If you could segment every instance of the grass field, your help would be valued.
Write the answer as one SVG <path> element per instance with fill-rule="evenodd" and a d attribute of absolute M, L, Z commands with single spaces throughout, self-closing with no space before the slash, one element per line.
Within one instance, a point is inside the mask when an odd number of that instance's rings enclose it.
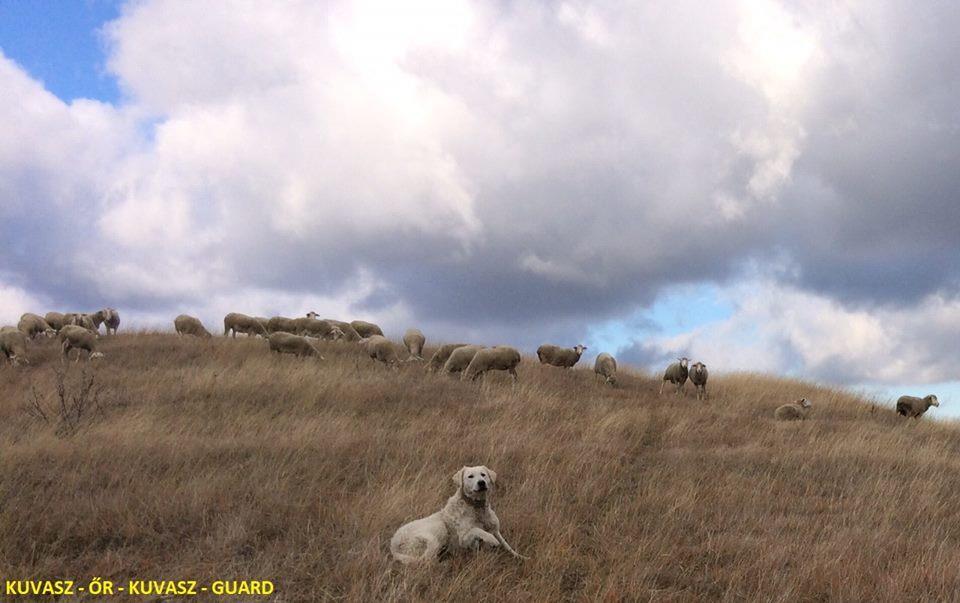
<path fill-rule="evenodd" d="M 70 364 L 63 379 L 64 413 L 57 390 L 58 349 L 53 341 L 33 347 L 30 367 L 0 368 L 0 578 L 91 579 L 271 579 L 277 584 L 273 601 L 350 600 L 631 600 L 896 601 L 957 599 L 960 586 L 960 434 L 952 424 L 907 420 L 852 394 L 759 375 L 713 375 L 710 400 L 657 394 L 657 379 L 623 371 L 617 389 L 595 382 L 592 371 L 551 369 L 524 357 L 515 388 L 507 375 L 491 374 L 482 385 L 427 374 L 413 362 L 396 371 L 374 364 L 350 344 L 322 344 L 326 361 L 272 356 L 261 339 L 182 340 L 173 335 L 142 333 L 103 338 L 100 362 Z M 493 500 L 506 539 L 530 561 L 491 551 L 446 561 L 429 570 L 404 569 L 389 561 L 388 540 L 399 524 L 436 511 L 454 490 L 449 477 L 464 464 L 486 464 L 500 474 Z M 814 401 L 811 421 L 774 423 L 773 408 L 803 395 Z"/>

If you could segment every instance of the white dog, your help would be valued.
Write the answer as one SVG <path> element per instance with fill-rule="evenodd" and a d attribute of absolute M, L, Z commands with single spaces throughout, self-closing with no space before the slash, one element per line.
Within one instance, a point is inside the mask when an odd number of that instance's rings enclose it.
<path fill-rule="evenodd" d="M 496 481 L 496 473 L 484 466 L 462 467 L 452 477 L 458 489 L 449 499 L 443 509 L 427 517 L 415 520 L 400 527 L 392 537 L 390 546 L 393 557 L 404 563 L 426 562 L 434 563 L 443 555 L 462 550 L 477 551 L 483 544 L 493 547 L 501 546 L 517 558 L 525 558 L 512 549 L 500 532 L 500 523 L 489 502 L 489 494 Z"/>

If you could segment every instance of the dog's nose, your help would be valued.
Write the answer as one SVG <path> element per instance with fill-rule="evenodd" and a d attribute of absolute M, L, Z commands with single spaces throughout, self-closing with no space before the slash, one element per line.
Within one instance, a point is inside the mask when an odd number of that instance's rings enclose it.
<path fill-rule="evenodd" d="M 486 490 L 487 488 L 486 483 L 484 480 L 480 480 L 477 482 L 477 486 L 479 490 Z"/>

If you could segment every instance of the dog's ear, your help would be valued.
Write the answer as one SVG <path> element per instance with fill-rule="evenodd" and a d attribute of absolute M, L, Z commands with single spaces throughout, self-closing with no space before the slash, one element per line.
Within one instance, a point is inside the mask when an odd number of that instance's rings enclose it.
<path fill-rule="evenodd" d="M 491 484 L 496 485 L 497 477 L 497 476 L 496 472 L 492 470 L 485 466 L 483 468 L 485 469 L 489 476 L 489 477 Z"/>
<path fill-rule="evenodd" d="M 452 479 L 453 483 L 459 488 L 461 488 L 463 483 L 463 473 L 466 468 L 465 466 L 453 474 Z"/>

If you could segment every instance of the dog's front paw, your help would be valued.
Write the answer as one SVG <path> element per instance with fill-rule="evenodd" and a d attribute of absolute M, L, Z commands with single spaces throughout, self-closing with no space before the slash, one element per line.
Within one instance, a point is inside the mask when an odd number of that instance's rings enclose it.
<path fill-rule="evenodd" d="M 483 544 L 491 548 L 495 548 L 500 546 L 499 541 L 494 537 L 487 533 L 485 533 L 480 537 L 483 543 Z"/>

